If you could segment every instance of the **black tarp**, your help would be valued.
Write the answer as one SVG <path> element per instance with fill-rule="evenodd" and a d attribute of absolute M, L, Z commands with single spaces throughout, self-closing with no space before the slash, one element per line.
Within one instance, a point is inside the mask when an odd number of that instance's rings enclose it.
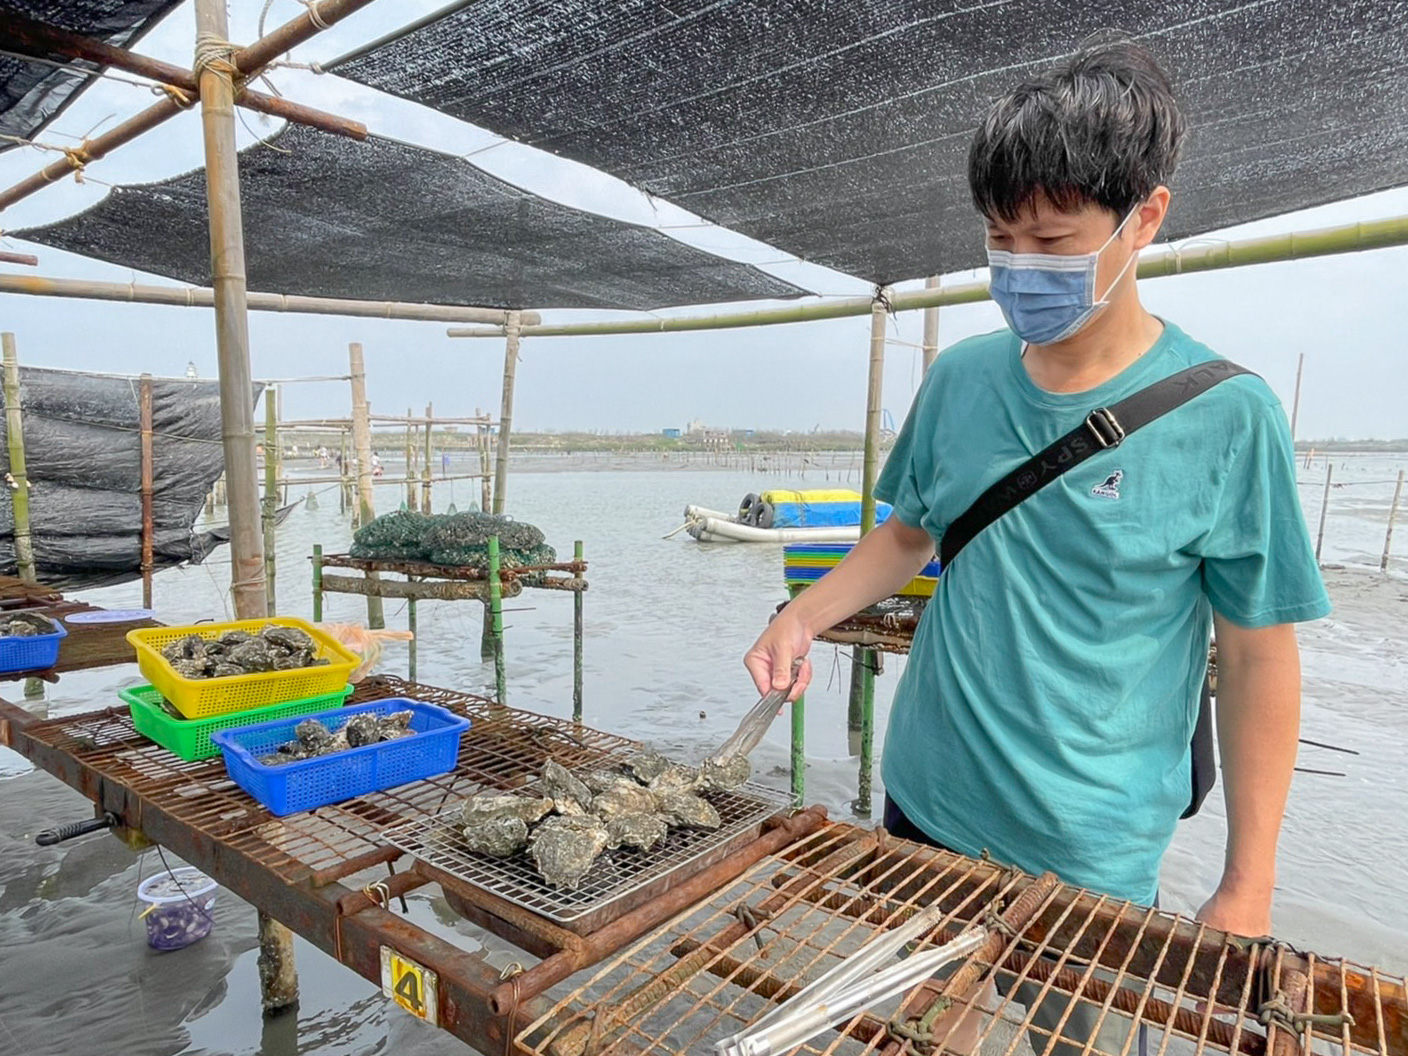
<path fill-rule="evenodd" d="M 69 588 L 127 579 L 139 572 L 141 557 L 141 425 L 138 378 L 21 366 L 20 375 L 23 433 L 30 502 L 31 530 L 39 579 L 47 584 Z M 158 568 L 202 559 L 219 540 L 192 529 L 212 486 L 224 469 L 218 381 L 156 378 L 152 379 L 154 557 Z M 15 572 L 12 490 L 0 484 L 0 572 Z M 0 474 L 10 470 L 6 416 L 0 414 Z"/>
<path fill-rule="evenodd" d="M 4 0 L 0 5 L 0 134 L 30 140 L 94 80 L 88 76 L 4 53 L 4 15 L 13 12 L 43 23 L 100 40 L 116 46 L 130 46 L 183 0 Z M 53 60 L 82 70 L 97 70 L 95 65 L 54 55 Z M 18 145 L 11 140 L 0 140 L 0 152 Z"/>
<path fill-rule="evenodd" d="M 1408 183 L 1408 0 L 1006 0 L 671 0 L 480 0 L 336 67 L 337 73 L 608 172 L 723 225 L 815 262 L 881 283 L 958 270 L 983 264 L 980 228 L 970 207 L 964 171 L 970 132 L 990 99 L 1095 34 L 1114 30 L 1137 36 L 1172 69 L 1193 128 L 1165 234 L 1172 239 Z"/>
<path fill-rule="evenodd" d="M 249 288 L 287 294 L 517 308 L 654 308 L 675 305 L 797 296 L 804 291 L 755 268 L 695 249 L 657 231 L 558 204 L 507 184 L 456 157 L 378 137 L 358 142 L 293 125 L 271 142 L 241 153 L 240 168 Z M 118 188 L 93 208 L 47 227 L 11 232 L 20 238 L 200 285 L 209 285 L 210 260 L 204 169 L 158 183 Z"/>

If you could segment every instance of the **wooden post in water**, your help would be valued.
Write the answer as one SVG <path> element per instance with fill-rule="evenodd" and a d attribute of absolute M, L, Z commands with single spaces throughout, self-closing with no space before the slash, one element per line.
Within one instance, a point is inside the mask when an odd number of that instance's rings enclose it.
<path fill-rule="evenodd" d="M 274 387 L 274 418 L 273 449 L 275 462 L 276 482 L 283 482 L 276 485 L 276 510 L 279 505 L 286 505 L 288 500 L 288 487 L 286 475 L 284 471 L 284 459 L 279 424 L 283 420 L 282 409 L 282 387 Z M 271 606 L 270 615 L 274 614 Z"/>
<path fill-rule="evenodd" d="M 412 423 L 412 410 L 408 406 L 406 416 L 405 441 L 405 485 L 406 489 L 405 508 L 413 512 L 417 509 L 416 488 L 416 476 L 414 430 Z"/>
<path fill-rule="evenodd" d="M 432 472 L 431 468 L 433 456 L 433 404 L 428 403 L 425 411 L 423 460 L 421 476 L 421 513 L 428 515 L 432 513 Z"/>
<path fill-rule="evenodd" d="M 1399 470 L 1392 502 L 1389 514 L 1385 540 L 1381 561 L 1381 571 L 1387 571 L 1389 562 L 1392 535 L 1402 493 L 1405 474 L 1405 470 Z"/>
<path fill-rule="evenodd" d="M 1324 489 L 1315 550 L 1315 558 L 1318 565 L 1320 562 L 1328 508 L 1328 502 L 1332 481 L 1332 472 L 1333 466 L 1331 458 L 1327 456 L 1326 463 L 1326 479 Z"/>
<path fill-rule="evenodd" d="M 923 309 L 923 327 L 922 350 L 923 370 L 927 372 L 938 353 L 939 309 L 938 306 L 931 306 Z M 925 289 L 938 289 L 942 286 L 940 277 L 934 276 L 926 279 Z"/>
<path fill-rule="evenodd" d="M 340 513 L 346 513 L 354 509 L 353 489 L 350 464 L 351 460 L 348 432 L 345 428 L 340 430 L 340 452 L 341 458 L 340 471 L 341 481 L 339 489 L 340 497 Z"/>
<path fill-rule="evenodd" d="M 520 338 L 520 312 L 510 311 L 505 329 L 506 347 L 496 459 L 492 512 L 501 515 L 505 510 L 506 487 L 516 371 L 519 354 Z"/>
<path fill-rule="evenodd" d="M 359 526 L 368 524 L 376 515 L 371 460 L 370 408 L 366 396 L 364 356 L 362 344 L 354 342 L 349 345 L 350 374 L 353 408 L 353 434 L 358 472 L 358 498 L 356 522 Z M 368 626 L 376 630 L 384 627 L 382 598 L 367 595 Z M 368 579 L 379 578 L 376 573 L 368 572 Z"/>
<path fill-rule="evenodd" d="M 476 427 L 480 469 L 481 500 L 480 509 L 484 512 L 490 512 L 492 499 L 489 452 L 488 448 L 490 428 L 489 424 L 482 424 Z M 483 412 L 476 407 L 475 416 L 480 418 Z"/>
<path fill-rule="evenodd" d="M 496 535 L 490 537 L 488 545 L 489 613 L 489 620 L 492 636 L 496 694 L 497 703 L 506 705 L 506 678 L 504 648 L 504 632 L 502 616 L 502 586 L 500 578 L 500 538 Z"/>
<path fill-rule="evenodd" d="M 14 334 L 6 331 L 0 337 L 3 346 L 4 392 L 15 548 L 19 577 L 26 582 L 37 583 L 34 561 L 29 502 L 29 489 L 23 435 L 23 415 L 16 343 Z"/>
<path fill-rule="evenodd" d="M 279 461 L 277 453 L 278 446 L 277 389 L 270 385 L 264 391 L 265 419 L 263 508 L 262 512 L 266 602 L 268 615 L 274 615 L 277 611 L 275 590 L 276 572 L 276 520 L 278 505 L 278 475 Z"/>
<path fill-rule="evenodd" d="M 323 596 L 322 582 L 323 568 L 323 549 L 321 544 L 314 544 L 312 551 L 312 565 L 313 595 L 312 616 L 314 624 L 322 622 Z"/>
<path fill-rule="evenodd" d="M 225 0 L 196 0 L 197 58 L 194 69 L 199 79 L 211 252 L 211 266 L 219 371 L 223 440 L 229 500 L 233 598 L 238 618 L 257 618 L 267 614 L 254 447 L 252 384 L 249 355 L 245 260 L 234 108 L 236 68 L 220 44 L 230 38 Z M 270 917 L 259 914 L 261 995 L 264 1012 L 271 1013 L 297 1004 L 297 986 L 292 933 Z"/>
<path fill-rule="evenodd" d="M 1293 443 L 1296 437 L 1303 368 L 1305 355 L 1301 353 L 1298 358 L 1298 365 L 1297 369 L 1290 426 L 1291 436 Z"/>
<path fill-rule="evenodd" d="M 582 701 L 583 691 L 583 648 L 584 626 L 583 613 L 584 591 L 578 590 L 573 593 L 574 603 L 574 617 L 573 706 L 573 721 L 581 724 L 583 713 Z M 575 540 L 574 545 L 574 562 L 580 564 L 583 559 L 583 540 Z M 580 578 L 581 572 L 573 572 Z"/>
<path fill-rule="evenodd" d="M 139 379 L 139 421 L 141 433 L 141 465 L 140 486 L 142 510 L 141 539 L 141 565 L 143 600 L 143 607 L 151 610 L 153 602 L 153 564 L 154 528 L 153 494 L 154 486 L 153 430 L 153 382 L 150 374 L 142 374 Z"/>

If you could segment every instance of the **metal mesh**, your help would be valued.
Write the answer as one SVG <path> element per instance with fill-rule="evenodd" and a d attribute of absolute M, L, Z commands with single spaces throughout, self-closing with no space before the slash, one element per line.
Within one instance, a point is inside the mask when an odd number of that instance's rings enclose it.
<path fill-rule="evenodd" d="M 1164 235 L 1172 239 L 1408 183 L 1408 131 L 1400 103 L 1408 94 L 1408 4 L 1401 0 L 1126 0 L 1120 4 L 1040 1 L 884 0 L 857 4 L 820 0 L 693 0 L 665 5 L 652 0 L 480 0 L 337 66 L 339 74 L 611 173 L 718 223 L 815 262 L 882 283 L 983 265 L 981 229 L 969 202 L 965 164 L 972 128 L 990 100 L 1100 33 L 1116 30 L 1138 35 L 1171 69 L 1192 128 Z"/>
<path fill-rule="evenodd" d="M 419 820 L 383 833 L 383 839 L 453 877 L 489 891 L 517 905 L 568 926 L 590 914 L 601 920 L 599 911 L 688 867 L 691 873 L 707 866 L 738 842 L 752 838 L 761 830 L 762 822 L 788 804 L 787 796 L 763 787 L 749 786 L 735 793 L 711 793 L 706 796 L 719 812 L 723 825 L 716 831 L 672 828 L 662 844 L 648 852 L 620 849 L 602 854 L 575 890 L 560 890 L 546 883 L 525 851 L 503 860 L 469 850 L 455 827 L 458 809 L 436 818 Z"/>
<path fill-rule="evenodd" d="M 635 944 L 568 993 L 517 1037 L 520 1051 L 547 1056 L 574 1056 L 603 1051 L 704 1053 L 852 953 L 881 929 L 899 925 L 921 907 L 938 903 L 945 915 L 923 944 L 937 945 L 1016 901 L 1032 878 L 987 863 L 836 825 L 757 865 L 743 877 Z M 1257 1014 L 1302 971 L 1313 981 L 1307 1008 L 1327 1018 L 1294 1030 L 1310 1053 L 1403 1053 L 1404 983 L 1375 970 L 1256 942 L 1231 941 L 1195 922 L 1059 885 L 1039 901 L 1028 923 L 999 933 L 998 951 L 976 965 L 997 985 L 980 1012 L 967 1013 L 985 1056 L 1052 1053 L 1126 1056 L 1140 1050 L 1135 1020 L 1152 1028 L 1146 1045 L 1150 1056 L 1215 1051 L 1281 1055 L 1292 1035 L 1283 1024 L 1261 1025 Z M 821 1034 L 797 1051 L 808 1053 L 937 1052 L 956 1037 L 941 1019 L 927 1042 L 901 1041 L 922 1031 L 918 1018 L 938 1000 L 943 981 L 931 980 L 904 997 L 858 1015 L 841 1030 Z M 1048 1050 L 1053 1035 L 1063 1043 Z"/>
<path fill-rule="evenodd" d="M 270 141 L 240 153 L 249 288 L 298 295 L 503 307 L 651 309 L 673 305 L 797 296 L 804 291 L 753 267 L 716 257 L 649 229 L 561 205 L 502 182 L 459 158 L 377 136 L 360 143 L 295 124 Z M 11 233 L 17 237 L 202 286 L 210 283 L 210 262 L 204 170 L 198 170 L 155 184 L 121 187 L 89 210 L 48 226 Z"/>
<path fill-rule="evenodd" d="M 8 54 L 0 54 L 0 134 L 29 140 L 58 115 L 93 81 L 89 76 L 56 68 L 51 64 L 25 60 Z M 5 0 L 4 7 L 29 18 L 119 46 L 128 46 L 140 38 L 182 0 Z M 97 69 L 91 64 L 50 55 L 51 60 L 81 70 Z M 0 140 L 0 153 L 19 145 L 12 141 Z"/>

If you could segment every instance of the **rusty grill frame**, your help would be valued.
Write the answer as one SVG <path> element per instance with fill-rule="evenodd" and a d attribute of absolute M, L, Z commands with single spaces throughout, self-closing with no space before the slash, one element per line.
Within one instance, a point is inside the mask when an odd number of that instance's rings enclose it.
<path fill-rule="evenodd" d="M 979 1023 L 984 1056 L 1015 1056 L 1027 1042 L 1036 1055 L 1130 1056 L 1138 1044 L 1131 1028 L 1118 1048 L 1103 1048 L 1097 1038 L 1051 1047 L 1053 1032 L 1070 1041 L 1064 1022 L 1039 1027 L 1015 992 L 1024 985 L 1034 1007 L 1084 1009 L 1101 1026 L 1115 1016 L 1160 1030 L 1148 1054 L 1221 1052 L 1251 1055 L 1403 1053 L 1408 1047 L 1403 980 L 1368 967 L 1297 953 L 1281 943 L 1234 940 L 1201 924 L 980 861 L 836 824 L 769 858 L 601 966 L 589 980 L 564 993 L 514 1040 L 523 1056 L 600 1056 L 605 1053 L 712 1053 L 712 1043 L 738 1031 L 884 928 L 896 926 L 924 906 L 938 902 L 946 913 L 925 944 L 946 942 L 971 923 L 997 925 L 991 943 L 945 984 L 931 980 L 905 996 L 795 1050 L 813 1056 L 894 1056 L 941 1051 L 953 1036 L 952 1028 L 923 1038 L 922 1013 L 983 979 L 1000 982 L 996 1003 Z M 1258 1020 L 1268 1003 L 1283 1007 L 1291 1018 Z M 1346 1010 L 1353 1020 L 1335 1021 Z"/>

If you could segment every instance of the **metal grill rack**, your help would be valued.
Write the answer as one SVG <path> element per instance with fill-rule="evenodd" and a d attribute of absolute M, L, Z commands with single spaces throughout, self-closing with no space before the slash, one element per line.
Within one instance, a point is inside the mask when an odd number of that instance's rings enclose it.
<path fill-rule="evenodd" d="M 554 990 L 555 1004 L 516 1038 L 519 1051 L 534 1056 L 595 1056 L 600 1053 L 712 1053 L 714 1042 L 739 1030 L 848 955 L 881 929 L 902 923 L 920 907 L 938 903 L 946 913 L 925 944 L 946 941 L 972 922 L 996 924 L 990 944 L 946 982 L 931 980 L 897 1002 L 859 1015 L 839 1031 L 823 1033 L 797 1051 L 819 1055 L 939 1053 L 953 1035 L 922 1020 L 924 1012 L 989 977 L 998 987 L 982 1013 L 968 1012 L 985 1056 L 1009 1056 L 1028 1051 L 1066 1056 L 1126 1056 L 1140 1049 L 1133 1021 L 1149 1026 L 1148 1056 L 1212 1052 L 1272 1056 L 1403 1052 L 1408 1043 L 1403 981 L 1365 967 L 1298 954 L 1281 945 L 1231 940 L 1195 922 L 962 857 L 839 825 L 826 828 L 775 855 L 635 943 L 570 992 Z"/>
<path fill-rule="evenodd" d="M 438 817 L 414 821 L 383 832 L 382 839 L 451 877 L 490 892 L 523 909 L 541 915 L 579 934 L 593 931 L 620 915 L 628 907 L 660 890 L 678 871 L 698 872 L 758 835 L 765 820 L 786 807 L 790 799 L 783 793 L 750 784 L 734 793 L 713 792 L 705 795 L 718 811 L 723 823 L 717 831 L 673 828 L 660 846 L 647 852 L 623 848 L 602 854 L 576 890 L 560 890 L 544 882 L 525 851 L 504 860 L 469 850 L 453 825 L 459 810 L 450 811 Z"/>

